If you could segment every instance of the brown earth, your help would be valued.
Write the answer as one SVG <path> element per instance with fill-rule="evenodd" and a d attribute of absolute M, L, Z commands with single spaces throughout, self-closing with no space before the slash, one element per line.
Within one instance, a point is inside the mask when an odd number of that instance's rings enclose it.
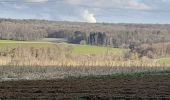
<path fill-rule="evenodd" d="M 45 98 L 43 99 L 48 98 L 60 100 L 78 97 L 82 97 L 86 100 L 112 100 L 116 98 L 120 99 L 121 98 L 153 98 L 162 99 L 160 98 L 170 99 L 170 76 L 145 76 L 143 77 L 108 77 L 94 78 L 86 79 L 88 78 L 76 79 L 52 80 L 45 80 L 23 81 L 25 80 L 19 81 L 6 81 L 0 82 L 0 98 Z"/>

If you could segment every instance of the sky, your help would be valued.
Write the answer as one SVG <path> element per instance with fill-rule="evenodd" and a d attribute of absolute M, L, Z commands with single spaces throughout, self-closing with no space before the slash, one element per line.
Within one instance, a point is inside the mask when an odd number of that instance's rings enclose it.
<path fill-rule="evenodd" d="M 158 24 L 156 23 L 163 24 L 170 24 L 170 0 L 0 0 L 0 18 L 24 19 L 43 19 L 47 20 L 66 21 L 84 22 L 93 23 L 104 23 L 102 22 L 109 23 L 149 23 Z"/>

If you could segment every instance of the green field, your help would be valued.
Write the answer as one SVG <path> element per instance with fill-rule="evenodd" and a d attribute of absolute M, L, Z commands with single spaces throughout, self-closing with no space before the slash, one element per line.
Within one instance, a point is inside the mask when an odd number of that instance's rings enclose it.
<path fill-rule="evenodd" d="M 0 49 L 7 48 L 12 48 L 20 46 L 24 46 L 22 47 L 27 46 L 36 46 L 34 47 L 43 46 L 49 46 L 53 45 L 49 42 L 43 42 L 29 41 L 21 41 L 7 40 L 0 40 Z"/>
<path fill-rule="evenodd" d="M 102 47 L 98 46 L 84 45 L 73 44 L 69 44 L 63 43 L 65 44 L 61 44 L 58 46 L 62 47 L 66 47 L 68 46 L 72 47 L 73 52 L 72 50 L 72 52 L 75 54 L 90 54 L 99 53 L 110 52 L 114 52 L 119 53 L 124 49 L 114 48 Z M 0 40 L 0 49 L 7 48 L 11 48 L 21 46 L 33 46 L 38 47 L 36 46 L 43 47 L 41 46 L 46 47 L 58 45 L 56 44 L 49 42 L 44 42 L 28 41 L 22 41 L 6 40 Z"/>
<path fill-rule="evenodd" d="M 159 59 L 159 62 L 162 64 L 170 64 L 170 58 L 163 58 Z"/>
<path fill-rule="evenodd" d="M 98 46 L 82 45 L 73 45 L 73 52 L 79 54 L 83 54 L 96 53 L 112 52 L 120 53 L 123 49 L 115 48 L 102 47 Z"/>
<path fill-rule="evenodd" d="M 44 42 L 30 41 L 22 41 L 8 40 L 0 40 L 0 44 L 41 44 L 44 43 L 42 44 L 46 43 L 44 44 L 49 43 L 51 42 Z"/>

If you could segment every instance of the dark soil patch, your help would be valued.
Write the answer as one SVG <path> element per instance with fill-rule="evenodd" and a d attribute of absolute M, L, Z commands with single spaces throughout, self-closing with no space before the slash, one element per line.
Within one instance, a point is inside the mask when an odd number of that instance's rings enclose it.
<path fill-rule="evenodd" d="M 155 98 L 159 99 L 161 98 L 170 99 L 170 76 L 154 76 L 134 77 L 124 77 L 118 76 L 120 77 L 107 77 L 93 78 L 87 79 L 89 78 L 75 79 L 55 80 L 47 80 L 27 81 L 8 81 L 0 82 L 0 98 L 45 98 L 54 98 L 58 100 L 62 100 L 74 98 L 82 98 L 82 99 L 83 100 L 110 100 L 118 98 L 116 99 L 141 98 L 146 98 L 144 99 L 151 98 Z M 76 100 L 81 100 L 81 99 L 75 99 Z"/>

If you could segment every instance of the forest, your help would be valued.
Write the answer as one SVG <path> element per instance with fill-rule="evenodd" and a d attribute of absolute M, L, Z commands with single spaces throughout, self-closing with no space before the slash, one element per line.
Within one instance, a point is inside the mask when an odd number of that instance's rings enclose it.
<path fill-rule="evenodd" d="M 58 21 L 36 20 L 27 20 L 5 19 L 0 19 L 0 39 L 3 40 L 20 40 L 24 41 L 29 40 L 33 40 L 37 41 L 43 38 L 63 38 L 67 40 L 67 42 L 75 44 L 87 44 L 91 45 L 104 46 L 116 48 L 128 48 L 138 53 L 141 57 L 143 56 L 147 56 L 151 58 L 155 57 L 170 56 L 170 44 L 169 46 L 170 38 L 170 25 L 168 24 L 118 24 L 102 23 L 98 23 L 92 24 L 80 22 L 72 22 Z"/>
<path fill-rule="evenodd" d="M 6 19 L 0 19 L 0 39 L 15 40 L 38 40 L 38 39 L 47 37 L 54 38 L 65 38 L 69 40 L 69 42 L 77 43 L 78 45 L 83 39 L 86 43 L 90 44 L 99 45 L 109 45 L 113 47 L 122 47 L 126 46 L 131 43 L 139 44 L 140 43 L 155 43 L 166 42 L 170 42 L 170 25 L 166 24 L 119 24 L 99 23 L 92 24 L 80 22 L 48 21 L 44 20 L 26 20 Z"/>

